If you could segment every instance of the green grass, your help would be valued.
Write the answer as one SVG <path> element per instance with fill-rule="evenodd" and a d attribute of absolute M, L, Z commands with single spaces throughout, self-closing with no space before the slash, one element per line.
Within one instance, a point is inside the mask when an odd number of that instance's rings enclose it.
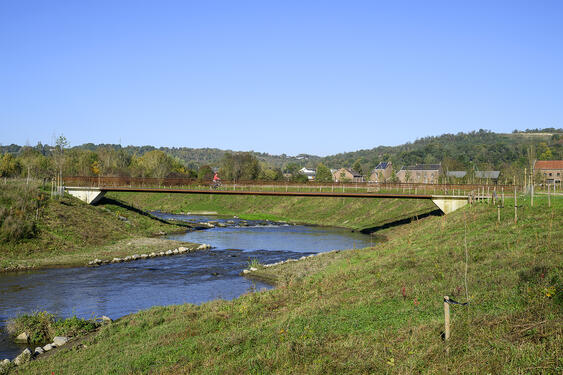
<path fill-rule="evenodd" d="M 8 332 L 14 337 L 25 331 L 29 336 L 29 344 L 34 346 L 46 344 L 52 342 L 54 337 L 59 336 L 71 337 L 83 335 L 97 329 L 100 325 L 99 321 L 82 319 L 75 316 L 65 319 L 61 319 L 50 313 L 45 311 L 39 311 L 29 314 L 23 314 L 9 321 L 7 325 Z"/>
<path fill-rule="evenodd" d="M 160 221 L 142 211 L 126 205 L 116 200 L 106 199 L 96 206 L 92 206 L 70 196 L 65 196 L 58 199 L 49 199 L 49 194 L 41 190 L 37 183 L 28 187 L 23 181 L 11 180 L 0 189 L 0 210 L 10 223 L 15 222 L 33 229 L 15 237 L 11 240 L 0 240 L 0 270 L 15 270 L 23 268 L 62 265 L 73 265 L 84 264 L 98 256 L 119 256 L 125 253 L 131 255 L 123 245 L 131 241 L 150 244 L 149 248 L 153 248 L 157 245 L 155 240 L 138 241 L 141 238 L 152 237 L 159 234 L 185 230 L 185 227 Z M 164 241 L 160 246 L 161 250 L 169 246 L 171 241 Z M 6 229 L 6 233 L 15 233 L 11 224 Z M 4 219 L 2 229 L 7 225 Z M 42 197 L 39 205 L 37 197 Z"/>
<path fill-rule="evenodd" d="M 218 300 L 203 304 L 156 307 L 124 317 L 89 337 L 80 348 L 68 347 L 18 370 L 23 374 L 101 374 L 188 374 L 292 373 L 321 374 L 401 374 L 424 373 L 507 374 L 560 374 L 563 370 L 563 256 L 561 251 L 563 215 L 563 198 L 552 199 L 551 209 L 541 197 L 532 208 L 522 199 L 518 225 L 513 223 L 513 210 L 508 199 L 502 211 L 502 221 L 498 224 L 496 208 L 482 204 L 464 208 L 444 217 L 430 217 L 383 231 L 389 240 L 372 248 L 335 252 L 259 271 L 277 281 L 277 289 L 255 293 L 251 292 L 231 301 Z M 467 306 L 452 306 L 452 336 L 447 344 L 442 341 L 444 294 L 460 301 L 466 301 L 466 293 L 471 303 Z M 466 242 L 467 246 L 467 291 L 465 287 Z"/>
<path fill-rule="evenodd" d="M 437 209 L 431 201 L 427 200 L 378 199 L 364 198 L 330 198 L 318 197 L 314 198 L 292 197 L 244 196 L 198 195 L 155 193 L 114 193 L 108 196 L 148 210 L 160 210 L 173 213 L 205 211 L 211 211 L 226 215 L 237 215 L 242 218 L 252 220 L 269 220 L 343 227 L 358 230 L 416 216 Z"/>

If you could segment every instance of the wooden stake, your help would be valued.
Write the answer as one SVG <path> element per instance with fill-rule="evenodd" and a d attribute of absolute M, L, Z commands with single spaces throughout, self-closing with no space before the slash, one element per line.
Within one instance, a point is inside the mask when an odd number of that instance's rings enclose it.
<path fill-rule="evenodd" d="M 450 337 L 450 314 L 449 303 L 446 301 L 450 301 L 448 296 L 444 296 L 444 304 L 445 324 L 445 340 L 447 341 Z"/>
<path fill-rule="evenodd" d="M 552 185 L 548 184 L 548 207 L 551 207 L 550 198 L 550 186 Z"/>
<path fill-rule="evenodd" d="M 500 223 L 500 205 L 498 205 L 497 208 L 497 222 Z"/>
<path fill-rule="evenodd" d="M 516 224 L 518 220 L 517 213 L 517 189 L 515 185 L 514 190 L 514 220 L 515 224 Z"/>
<path fill-rule="evenodd" d="M 490 188 L 491 187 L 487 186 L 487 204 L 490 204 Z"/>

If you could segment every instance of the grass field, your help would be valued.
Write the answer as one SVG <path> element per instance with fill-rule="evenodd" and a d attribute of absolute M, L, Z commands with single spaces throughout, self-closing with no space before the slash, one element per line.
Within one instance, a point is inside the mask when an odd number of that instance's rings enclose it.
<path fill-rule="evenodd" d="M 63 348 L 56 353 L 19 369 L 20 374 L 182 374 L 265 374 L 369 374 L 454 373 L 477 374 L 559 374 L 563 372 L 563 255 L 561 249 L 563 238 L 563 198 L 552 198 L 552 208 L 547 208 L 547 198 L 535 199 L 535 206 L 531 208 L 528 201 L 520 200 L 519 221 L 514 225 L 512 203 L 507 199 L 498 224 L 496 207 L 480 204 L 459 210 L 447 216 L 428 218 L 381 231 L 389 240 L 371 248 L 331 253 L 258 271 L 263 276 L 276 281 L 277 288 L 268 291 L 250 292 L 232 301 L 217 300 L 200 305 L 182 305 L 152 308 L 123 318 L 87 338 L 80 346 Z M 443 298 L 446 294 L 455 300 L 471 302 L 466 306 L 452 306 L 452 337 L 445 343 L 441 337 L 444 323 Z"/>

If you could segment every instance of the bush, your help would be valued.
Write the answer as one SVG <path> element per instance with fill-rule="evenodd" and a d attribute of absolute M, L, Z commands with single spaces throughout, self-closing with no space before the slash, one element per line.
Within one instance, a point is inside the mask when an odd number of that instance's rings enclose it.
<path fill-rule="evenodd" d="M 23 332 L 29 333 L 29 343 L 33 345 L 40 345 L 52 341 L 55 336 L 79 336 L 95 330 L 101 324 L 94 320 L 86 320 L 75 316 L 65 319 L 59 319 L 53 314 L 43 311 L 39 311 L 31 314 L 23 314 L 14 319 L 10 320 L 7 325 L 7 329 L 9 334 L 14 337 Z"/>
<path fill-rule="evenodd" d="M 69 318 L 60 320 L 56 320 L 53 325 L 54 331 L 56 336 L 79 336 L 85 334 L 94 330 L 99 326 L 98 322 L 91 320 L 87 320 L 74 316 Z"/>
<path fill-rule="evenodd" d="M 8 333 L 13 336 L 16 336 L 25 331 L 29 336 L 29 344 L 42 344 L 51 340 L 54 336 L 53 324 L 55 321 L 55 316 L 45 311 L 40 311 L 30 314 L 23 314 L 14 319 L 10 320 L 7 325 Z"/>
<path fill-rule="evenodd" d="M 36 223 L 39 211 L 47 201 L 46 195 L 39 190 L 39 186 L 35 183 L 28 185 L 22 181 L 12 180 L 0 189 L 0 241 L 10 242 L 14 242 L 35 237 L 38 231 Z"/>

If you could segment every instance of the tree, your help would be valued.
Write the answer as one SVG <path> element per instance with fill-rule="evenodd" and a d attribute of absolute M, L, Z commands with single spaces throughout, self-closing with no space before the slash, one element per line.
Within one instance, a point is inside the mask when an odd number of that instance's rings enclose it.
<path fill-rule="evenodd" d="M 12 154 L 6 153 L 0 157 L 0 177 L 12 177 L 16 176 L 20 174 L 22 169 L 19 162 Z"/>
<path fill-rule="evenodd" d="M 300 167 L 297 163 L 291 162 L 285 166 L 285 172 L 292 175 L 293 176 L 297 174 L 300 168 Z"/>
<path fill-rule="evenodd" d="M 146 176 L 162 179 L 166 177 L 171 173 L 177 171 L 181 166 L 177 165 L 174 159 L 170 156 L 164 152 L 159 150 L 154 150 L 144 154 L 139 161 L 140 165 Z"/>
<path fill-rule="evenodd" d="M 332 174 L 329 168 L 322 163 L 317 164 L 315 180 L 319 182 L 332 182 Z"/>
<path fill-rule="evenodd" d="M 227 152 L 224 156 L 221 164 L 220 173 L 224 179 L 235 181 L 244 180 L 256 180 L 260 174 L 261 168 L 258 160 L 255 156 L 248 152 L 234 153 Z"/>
<path fill-rule="evenodd" d="M 214 174 L 212 168 L 208 165 L 202 165 L 198 170 L 198 174 L 197 176 L 198 180 L 203 181 L 212 179 Z"/>
<path fill-rule="evenodd" d="M 363 174 L 362 167 L 362 163 L 361 159 L 357 159 L 354 163 L 352 167 L 353 170 L 360 174 Z"/>

